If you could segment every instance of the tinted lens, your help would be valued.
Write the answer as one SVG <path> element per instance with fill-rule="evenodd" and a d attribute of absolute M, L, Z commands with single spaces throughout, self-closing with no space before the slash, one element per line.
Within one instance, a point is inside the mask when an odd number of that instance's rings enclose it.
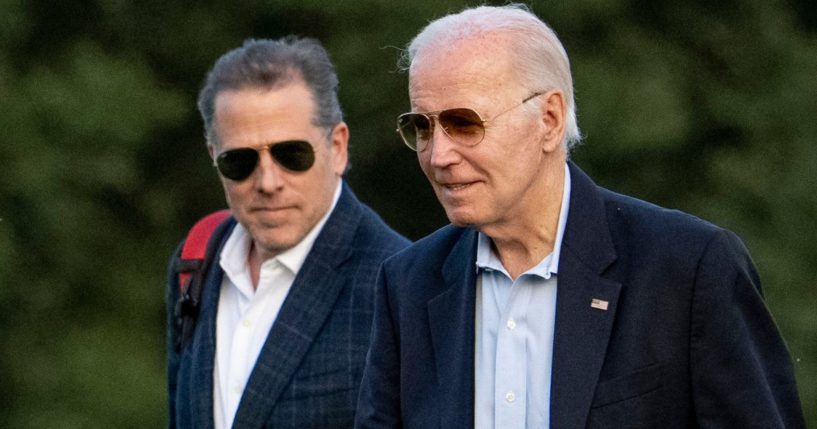
<path fill-rule="evenodd" d="M 405 143 L 412 149 L 418 151 L 422 151 L 431 137 L 433 132 L 431 123 L 429 117 L 423 114 L 415 113 L 408 113 L 398 116 L 398 129 Z"/>
<path fill-rule="evenodd" d="M 219 172 L 225 177 L 232 180 L 239 181 L 246 179 L 253 171 L 258 162 L 258 153 L 255 149 L 249 148 L 241 148 L 223 152 L 217 157 L 216 162 Z"/>
<path fill-rule="evenodd" d="M 297 172 L 302 172 L 311 168 L 315 160 L 315 156 L 313 148 L 311 144 L 305 141 L 286 141 L 271 145 L 269 149 L 272 156 L 281 166 L 289 170 Z"/>
<path fill-rule="evenodd" d="M 483 122 L 479 115 L 473 110 L 465 108 L 457 108 L 440 112 L 438 118 L 439 123 L 450 138 L 458 143 L 469 146 L 478 144 L 484 138 L 484 129 Z"/>
<path fill-rule="evenodd" d="M 457 143 L 468 146 L 476 145 L 483 139 L 485 130 L 482 119 L 475 111 L 465 108 L 458 108 L 442 111 L 437 114 L 409 113 L 402 114 L 398 118 L 398 130 L 405 143 L 412 149 L 418 151 L 423 151 L 433 136 L 433 129 L 432 118 L 435 118 L 446 134 Z"/>
<path fill-rule="evenodd" d="M 291 171 L 302 172 L 311 168 L 315 160 L 315 155 L 311 144 L 305 141 L 286 141 L 269 145 L 270 154 L 279 165 Z M 249 177 L 257 166 L 259 159 L 259 152 L 253 148 L 240 148 L 222 152 L 216 159 L 216 164 L 220 173 L 226 178 L 236 181 L 242 181 Z"/>

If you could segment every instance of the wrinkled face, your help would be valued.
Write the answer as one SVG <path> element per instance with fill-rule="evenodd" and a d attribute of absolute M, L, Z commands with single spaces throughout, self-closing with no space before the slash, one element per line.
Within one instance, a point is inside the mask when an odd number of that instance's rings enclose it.
<path fill-rule="evenodd" d="M 450 221 L 459 226 L 471 225 L 479 228 L 505 224 L 525 215 L 527 200 L 540 197 L 538 190 L 546 172 L 544 159 L 553 149 L 544 139 L 549 130 L 539 111 L 540 102 L 536 99 L 513 108 L 533 93 L 547 88 L 525 88 L 515 75 L 511 61 L 491 39 L 475 39 L 468 41 L 461 41 L 446 47 L 429 46 L 415 56 L 409 72 L 409 94 L 413 112 L 428 112 L 464 107 L 474 109 L 486 121 L 484 138 L 479 144 L 469 147 L 454 142 L 438 126 L 434 128 L 432 140 L 418 156 L 421 167 L 431 184 Z M 492 120 L 495 116 L 509 109 L 513 109 Z"/>
<path fill-rule="evenodd" d="M 311 93 L 301 81 L 297 80 L 290 84 L 270 90 L 262 89 L 245 89 L 221 92 L 216 96 L 214 123 L 218 142 L 208 147 L 213 158 L 225 151 L 238 148 L 258 148 L 272 143 L 290 140 L 303 140 L 312 144 L 315 154 L 315 163 L 308 171 L 296 172 L 288 170 L 275 161 L 268 150 L 261 151 L 257 167 L 247 179 L 236 181 L 220 176 L 228 204 L 237 220 L 248 230 L 258 251 L 266 260 L 296 245 L 328 211 L 336 188 L 347 162 L 348 127 L 342 122 L 327 135 L 328 131 L 312 124 L 315 108 Z"/>

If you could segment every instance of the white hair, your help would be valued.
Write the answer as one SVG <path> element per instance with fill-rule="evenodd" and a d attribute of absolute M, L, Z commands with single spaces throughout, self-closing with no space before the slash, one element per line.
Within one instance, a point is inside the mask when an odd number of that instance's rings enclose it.
<path fill-rule="evenodd" d="M 431 22 L 409 43 L 400 60 L 401 69 L 409 70 L 412 62 L 418 53 L 433 44 L 444 42 L 452 42 L 490 33 L 506 34 L 512 42 L 510 52 L 512 60 L 517 64 L 521 85 L 530 86 L 531 92 L 557 88 L 565 95 L 567 106 L 567 112 L 565 136 L 565 147 L 568 152 L 582 140 L 577 122 L 574 95 L 569 60 L 566 52 L 554 31 L 522 4 L 515 3 L 502 6 L 483 6 L 466 9 L 458 13 L 445 16 Z"/>

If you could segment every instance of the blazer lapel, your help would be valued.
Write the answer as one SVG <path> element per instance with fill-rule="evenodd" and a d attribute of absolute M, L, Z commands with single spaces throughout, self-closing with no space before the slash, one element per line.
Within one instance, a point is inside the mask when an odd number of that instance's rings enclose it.
<path fill-rule="evenodd" d="M 359 203 L 345 184 L 338 204 L 325 225 L 297 276 L 261 351 L 246 386 L 233 423 L 234 427 L 261 427 L 300 364 L 332 308 L 339 294 L 347 280 L 337 275 L 334 269 L 349 257 L 355 231 L 362 215 Z"/>
<path fill-rule="evenodd" d="M 443 266 L 442 273 L 447 289 L 428 302 L 429 321 L 436 366 L 439 397 L 434 399 L 442 406 L 439 413 L 442 427 L 463 427 L 464 422 L 473 427 L 474 357 L 474 315 L 476 294 L 475 289 L 475 258 L 477 235 L 474 230 L 466 229 L 462 234 Z"/>
<path fill-rule="evenodd" d="M 557 304 L 554 342 L 551 395 L 551 426 L 562 428 L 584 428 L 595 389 L 602 366 L 616 311 L 616 306 L 621 284 L 600 276 L 612 264 L 616 256 L 607 222 L 605 206 L 594 184 L 580 169 L 570 163 L 572 183 L 570 206 L 558 273 Z"/>

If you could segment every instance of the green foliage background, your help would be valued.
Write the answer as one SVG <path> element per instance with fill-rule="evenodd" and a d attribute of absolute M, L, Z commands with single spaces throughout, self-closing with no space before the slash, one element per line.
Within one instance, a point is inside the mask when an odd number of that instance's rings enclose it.
<path fill-rule="evenodd" d="M 219 55 L 250 37 L 279 37 L 293 32 L 323 40 L 336 63 L 341 81 L 341 100 L 352 131 L 352 169 L 348 178 L 358 194 L 407 237 L 418 238 L 445 224 L 445 218 L 413 157 L 394 133 L 394 116 L 407 109 L 406 76 L 395 69 L 399 49 L 429 20 L 474 2 L 447 0 L 388 1 L 384 0 L 187 2 L 163 0 L 130 1 L 70 0 L 57 2 L 0 0 L 0 335 L 0 427 L 25 428 L 162 427 L 165 419 L 163 290 L 167 257 L 196 218 L 224 205 L 222 192 L 207 157 L 194 99 L 206 71 Z M 580 121 L 586 140 L 573 157 L 604 186 L 694 214 L 738 232 L 750 248 L 763 279 L 766 297 L 793 354 L 802 399 L 810 425 L 817 425 L 817 173 L 817 5 L 809 0 L 621 0 L 531 1 L 532 9 L 558 31 L 572 60 Z"/>

